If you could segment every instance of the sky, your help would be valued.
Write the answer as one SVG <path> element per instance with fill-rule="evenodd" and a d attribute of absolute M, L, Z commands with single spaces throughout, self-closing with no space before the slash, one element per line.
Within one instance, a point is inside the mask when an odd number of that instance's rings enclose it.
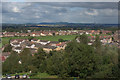
<path fill-rule="evenodd" d="M 2 2 L 119 2 L 119 0 L 2 0 Z"/>
<path fill-rule="evenodd" d="M 2 14 L 2 23 L 35 23 L 50 22 L 48 23 L 55 22 L 61 22 L 78 23 L 98 23 L 113 24 L 117 24 L 118 22 L 118 3 L 116 2 L 24 2 L 28 0 L 14 0 L 14 2 L 11 2 L 11 0 L 3 0 L 7 2 L 2 2 L 2 11 L 0 11 L 0 14 Z M 18 2 L 21 1 L 23 2 Z"/>

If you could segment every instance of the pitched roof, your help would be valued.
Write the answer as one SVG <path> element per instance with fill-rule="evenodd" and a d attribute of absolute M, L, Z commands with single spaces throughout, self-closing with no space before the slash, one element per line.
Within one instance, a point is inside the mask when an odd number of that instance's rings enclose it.
<path fill-rule="evenodd" d="M 14 49 L 20 50 L 23 48 L 21 47 L 17 47 Z"/>
<path fill-rule="evenodd" d="M 44 48 L 52 49 L 56 49 L 56 47 L 52 46 L 44 46 Z"/>
<path fill-rule="evenodd" d="M 40 40 L 40 42 L 48 42 L 48 40 Z"/>
<path fill-rule="evenodd" d="M 35 43 L 35 46 L 39 48 L 39 47 L 43 48 L 45 46 L 39 43 Z"/>
<path fill-rule="evenodd" d="M 56 41 L 51 41 L 50 44 L 58 44 L 60 42 Z"/>
<path fill-rule="evenodd" d="M 2 52 L 2 56 L 9 56 L 10 54 L 10 52 Z"/>

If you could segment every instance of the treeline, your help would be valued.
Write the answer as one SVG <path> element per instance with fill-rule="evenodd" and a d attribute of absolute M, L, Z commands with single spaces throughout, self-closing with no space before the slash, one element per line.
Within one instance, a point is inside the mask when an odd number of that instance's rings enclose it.
<path fill-rule="evenodd" d="M 96 78 L 103 78 L 116 77 L 120 77 L 120 55 L 118 55 L 118 51 L 117 47 L 113 46 L 111 47 L 108 45 L 101 45 L 101 43 L 99 37 L 97 37 L 93 45 L 88 45 L 88 42 L 89 40 L 86 35 L 82 35 L 77 37 L 75 37 L 79 39 L 80 43 L 76 41 L 76 39 L 67 44 L 67 48 L 66 46 L 65 50 L 57 51 L 51 51 L 49 54 L 43 51 L 43 49 L 39 48 L 37 53 L 36 53 L 33 55 L 31 54 L 30 49 L 25 49 L 19 54 L 12 52 L 12 53 L 3 64 L 3 74 L 6 74 L 27 72 L 31 71 L 33 75 L 39 72 L 42 73 L 47 73 L 51 75 L 56 75 L 59 77 L 65 78 L 68 77 L 74 77 L 85 78 L 89 77 Z"/>
<path fill-rule="evenodd" d="M 29 25 L 21 24 L 3 24 L 2 27 L 2 31 L 15 32 L 27 32 L 27 30 L 35 31 L 46 30 L 57 30 L 55 31 L 62 30 L 99 30 L 103 29 L 107 30 L 114 31 L 118 30 L 118 25 L 113 25 L 111 24 L 112 25 L 107 24 L 109 25 L 101 24 L 81 24 L 73 25 L 75 24 L 67 25 L 67 23 L 64 27 L 62 24 L 56 27 L 54 26 L 48 27 L 50 26 L 38 26 L 34 24 Z"/>

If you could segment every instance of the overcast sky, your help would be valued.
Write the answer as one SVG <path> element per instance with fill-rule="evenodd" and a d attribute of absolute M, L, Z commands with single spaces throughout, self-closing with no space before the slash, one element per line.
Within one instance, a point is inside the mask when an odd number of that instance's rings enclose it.
<path fill-rule="evenodd" d="M 94 23 L 92 22 L 99 23 L 109 23 L 114 24 L 118 23 L 118 7 L 117 2 L 89 2 L 91 3 L 85 2 L 3 2 L 2 5 L 2 11 L 0 13 L 2 13 L 2 22 L 5 23 L 33 23 L 50 22 L 62 22 L 79 23 Z"/>

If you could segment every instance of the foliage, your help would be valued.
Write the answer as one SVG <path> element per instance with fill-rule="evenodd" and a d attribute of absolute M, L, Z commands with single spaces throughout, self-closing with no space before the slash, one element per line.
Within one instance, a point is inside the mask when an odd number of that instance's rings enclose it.
<path fill-rule="evenodd" d="M 42 48 L 39 48 L 37 53 L 34 54 L 33 60 L 33 64 L 36 68 L 42 72 L 43 69 L 44 71 L 44 66 L 42 69 L 43 64 L 42 64 L 46 57 L 46 53 L 44 52 Z"/>
<path fill-rule="evenodd" d="M 32 70 L 30 66 L 32 65 L 31 61 L 32 63 L 32 55 L 30 51 L 30 49 L 26 48 L 20 53 L 20 59 L 22 67 L 22 71 L 25 72 L 23 71 L 27 72 L 31 70 Z"/>
<path fill-rule="evenodd" d="M 17 53 L 13 52 L 12 53 L 3 64 L 3 74 L 9 73 L 22 72 L 27 72 L 32 71 L 32 76 L 35 77 L 42 77 L 39 75 L 43 75 L 38 73 L 46 73 L 45 75 L 56 75 L 59 77 L 65 78 L 68 77 L 74 77 L 85 78 L 89 77 L 98 78 L 119 77 L 120 73 L 119 71 L 120 69 L 120 55 L 118 55 L 118 50 L 116 46 L 102 45 L 101 44 L 99 37 L 97 35 L 95 41 L 92 46 L 88 45 L 89 39 L 88 40 L 87 35 L 84 34 L 79 36 L 75 37 L 81 42 L 77 42 L 77 40 L 75 39 L 68 43 L 66 48 L 64 49 L 66 50 L 56 51 L 51 51 L 49 54 L 43 51 L 43 49 L 39 48 L 37 53 L 32 54 L 29 49 L 25 48 L 19 55 Z M 19 64 L 18 61 L 21 61 L 22 63 L 23 64 Z M 34 75 L 34 74 L 38 74 L 38 75 Z M 9 66 L 11 67 L 8 67 Z"/>
<path fill-rule="evenodd" d="M 77 37 L 80 42 L 80 43 L 87 44 L 88 44 L 89 40 L 87 35 L 86 34 L 82 34 L 84 35 L 81 35 Z"/>
<path fill-rule="evenodd" d="M 57 40 L 60 42 L 64 42 L 66 40 L 60 39 Z"/>
<path fill-rule="evenodd" d="M 9 45 L 6 45 L 3 52 L 11 52 L 12 51 L 12 47 L 9 43 Z"/>
<path fill-rule="evenodd" d="M 30 36 L 28 39 L 30 41 L 35 37 Z"/>
<path fill-rule="evenodd" d="M 14 73 L 21 72 L 20 65 L 18 62 L 19 62 L 19 57 L 17 53 L 15 52 L 11 52 L 11 54 L 3 64 L 3 74 Z"/>

